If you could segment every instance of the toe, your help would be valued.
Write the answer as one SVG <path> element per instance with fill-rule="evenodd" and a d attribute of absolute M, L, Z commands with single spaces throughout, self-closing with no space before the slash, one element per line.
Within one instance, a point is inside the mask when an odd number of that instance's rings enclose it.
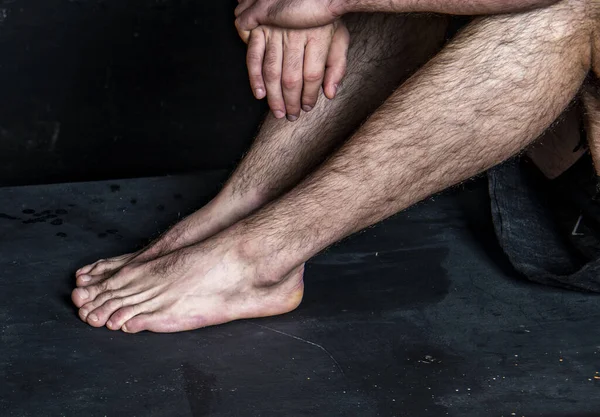
<path fill-rule="evenodd" d="M 119 268 L 127 262 L 132 255 L 130 254 L 125 255 L 97 262 L 90 270 L 88 274 L 93 276 L 97 275 L 101 275 L 109 271 L 115 270 L 115 269 Z"/>
<path fill-rule="evenodd" d="M 78 277 L 81 275 L 89 273 L 99 261 L 96 262 L 83 267 L 76 271 L 75 275 Z"/>
<path fill-rule="evenodd" d="M 77 288 L 72 291 L 71 297 L 73 302 L 77 307 L 81 307 L 85 304 L 93 300 L 89 291 L 89 289 L 85 288 Z"/>
<path fill-rule="evenodd" d="M 76 286 L 79 287 L 85 287 L 99 283 L 102 280 L 103 276 L 94 276 L 87 274 L 83 274 L 76 277 Z"/>
<path fill-rule="evenodd" d="M 119 309 L 119 308 L 123 307 L 125 300 L 122 298 L 116 298 L 108 300 L 99 307 L 93 310 L 87 315 L 86 319 L 87 323 L 94 327 L 100 327 L 105 326 L 112 313 Z"/>
<path fill-rule="evenodd" d="M 137 333 L 146 330 L 150 330 L 150 327 L 154 318 L 152 314 L 140 314 L 125 322 L 121 328 L 124 332 L 129 333 Z"/>
<path fill-rule="evenodd" d="M 128 260 L 134 254 L 126 254 L 120 256 L 107 259 L 101 259 L 91 264 L 85 266 L 76 271 L 75 275 L 78 277 L 82 275 L 94 275 L 101 274 L 107 270 L 113 269 Z"/>
<path fill-rule="evenodd" d="M 107 327 L 112 330 L 117 330 L 122 329 L 123 325 L 137 315 L 145 313 L 149 307 L 147 303 L 141 304 L 135 304 L 126 306 L 121 308 L 114 312 L 110 318 L 107 323 Z"/>
<path fill-rule="evenodd" d="M 72 300 L 77 307 L 82 307 L 86 304 L 95 301 L 98 296 L 102 294 L 103 298 L 99 301 L 103 302 L 111 298 L 115 298 L 112 292 L 115 279 L 107 279 L 95 284 L 77 288 L 72 291 Z"/>

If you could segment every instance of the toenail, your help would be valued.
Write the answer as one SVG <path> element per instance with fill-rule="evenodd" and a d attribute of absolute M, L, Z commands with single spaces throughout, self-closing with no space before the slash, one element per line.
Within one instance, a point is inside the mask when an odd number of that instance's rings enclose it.
<path fill-rule="evenodd" d="M 89 316 L 90 320 L 91 320 L 95 322 L 97 322 L 99 319 L 97 315 L 96 314 L 92 314 Z"/>
<path fill-rule="evenodd" d="M 113 325 L 112 321 L 108 321 L 107 324 L 108 327 L 111 328 L 113 327 Z"/>
<path fill-rule="evenodd" d="M 287 117 L 288 121 L 289 121 L 293 122 L 297 120 L 299 118 L 295 115 L 287 115 Z"/>
<path fill-rule="evenodd" d="M 89 297 L 89 293 L 87 289 L 79 289 L 78 293 L 82 299 L 87 299 Z"/>
<path fill-rule="evenodd" d="M 123 329 L 121 330 L 127 333 L 129 332 L 126 325 L 123 325 L 121 329 Z"/>
<path fill-rule="evenodd" d="M 80 309 L 80 315 L 85 318 L 86 318 L 89 313 L 87 310 L 82 309 L 81 311 Z"/>
<path fill-rule="evenodd" d="M 91 279 L 92 278 L 88 275 L 82 275 L 80 278 L 82 282 L 89 282 Z"/>
<path fill-rule="evenodd" d="M 310 112 L 313 108 L 313 106 L 307 105 L 303 105 L 302 108 L 305 112 Z"/>

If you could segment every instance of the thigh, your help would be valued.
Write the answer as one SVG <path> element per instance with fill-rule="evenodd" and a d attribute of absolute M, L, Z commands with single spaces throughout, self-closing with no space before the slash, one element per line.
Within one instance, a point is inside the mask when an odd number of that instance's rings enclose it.
<path fill-rule="evenodd" d="M 590 21 L 591 29 L 590 29 L 592 40 L 592 61 L 593 69 L 597 77 L 600 77 L 600 1 L 594 0 L 588 0 L 589 4 L 589 8 L 591 17 Z"/>
<path fill-rule="evenodd" d="M 447 16 L 416 14 L 408 15 L 404 14 L 362 13 L 346 15 L 344 19 L 351 34 L 351 44 L 348 56 L 348 69 L 344 84 L 353 83 L 358 83 L 364 88 L 375 88 L 387 90 L 388 95 L 438 52 L 442 49 L 446 42 L 449 25 L 451 18 Z"/>

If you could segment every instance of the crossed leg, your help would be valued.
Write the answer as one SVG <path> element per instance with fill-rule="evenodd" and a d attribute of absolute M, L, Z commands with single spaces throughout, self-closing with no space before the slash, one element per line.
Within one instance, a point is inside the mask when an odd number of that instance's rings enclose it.
<path fill-rule="evenodd" d="M 252 147 L 218 195 L 204 207 L 175 226 L 148 247 L 139 252 L 96 262 L 77 271 L 77 285 L 86 286 L 117 270 L 131 261 L 146 262 L 205 239 L 223 230 L 279 196 L 295 185 L 318 165 L 341 143 L 403 82 L 440 50 L 444 43 L 449 19 L 442 16 L 411 16 L 372 14 L 356 14 L 345 19 L 352 36 L 347 75 L 335 101 L 328 101 L 322 93 L 313 112 L 304 114 L 298 122 L 291 123 L 268 116 L 262 125 Z"/>
<path fill-rule="evenodd" d="M 433 60 L 394 93 L 360 130 L 307 179 L 273 203 L 214 237 L 147 261 L 137 259 L 114 271 L 109 267 L 84 282 L 81 273 L 72 296 L 83 320 L 98 328 L 108 322 L 108 328 L 134 332 L 145 330 L 164 332 L 187 330 L 237 319 L 286 313 L 296 307 L 303 295 L 301 264 L 317 251 L 345 235 L 376 222 L 437 191 L 469 177 L 513 155 L 534 140 L 563 110 L 579 89 L 591 64 L 593 27 L 597 22 L 589 17 L 587 1 L 564 1 L 545 9 L 517 15 L 483 18 L 474 22 Z M 232 250 L 236 239 L 246 242 L 251 240 L 276 241 L 278 255 L 266 255 L 261 266 L 274 264 L 270 273 L 255 264 L 239 262 Z M 328 222 L 334 230 L 318 234 L 320 240 L 309 245 L 303 233 L 315 233 L 314 220 L 321 224 Z M 294 175 L 285 185 L 261 190 L 266 194 L 278 195 L 302 175 Z M 329 128 L 328 137 L 338 132 L 321 113 L 319 121 L 322 130 Z M 352 113 L 352 99 L 336 112 Z M 329 151 L 346 135 L 347 131 L 326 146 Z M 300 154 L 300 160 L 321 144 L 310 141 L 309 152 Z M 320 218 L 311 213 L 324 208 L 326 217 Z M 326 152 L 307 165 L 307 170 L 316 165 Z M 277 263 L 284 253 L 290 259 L 285 264 Z M 228 188 L 240 192 L 247 188 L 236 188 L 234 180 Z M 293 234 L 289 245 L 281 238 Z M 345 204 L 357 210 L 343 210 Z M 364 84 L 369 74 L 360 77 Z M 261 181 L 254 177 L 244 181 Z M 296 140 L 306 140 L 301 134 Z"/>

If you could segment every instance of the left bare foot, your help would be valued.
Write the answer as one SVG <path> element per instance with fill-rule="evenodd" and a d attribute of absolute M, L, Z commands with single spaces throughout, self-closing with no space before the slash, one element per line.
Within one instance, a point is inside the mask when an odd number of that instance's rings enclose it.
<path fill-rule="evenodd" d="M 72 291 L 72 300 L 78 308 L 81 319 L 94 327 L 106 326 L 112 330 L 122 330 L 129 333 L 135 333 L 145 330 L 156 332 L 179 332 L 228 322 L 239 319 L 278 315 L 292 311 L 300 304 L 303 294 L 303 280 L 304 264 L 281 279 L 263 278 L 253 265 L 245 262 L 233 250 L 226 250 L 209 240 L 205 243 L 181 249 L 148 262 L 130 262 L 110 277 L 96 276 L 84 287 L 79 287 Z"/>
<path fill-rule="evenodd" d="M 240 200 L 233 196 L 228 191 L 224 190 L 214 199 L 197 211 L 174 226 L 158 239 L 145 248 L 137 252 L 106 259 L 101 259 L 92 264 L 87 265 L 79 269 L 76 273 L 76 281 L 78 286 L 85 286 L 103 276 L 112 275 L 129 263 L 146 263 L 153 260 L 190 245 L 198 243 L 220 232 L 244 217 L 261 203 L 261 200 L 246 196 L 247 201 Z"/>

